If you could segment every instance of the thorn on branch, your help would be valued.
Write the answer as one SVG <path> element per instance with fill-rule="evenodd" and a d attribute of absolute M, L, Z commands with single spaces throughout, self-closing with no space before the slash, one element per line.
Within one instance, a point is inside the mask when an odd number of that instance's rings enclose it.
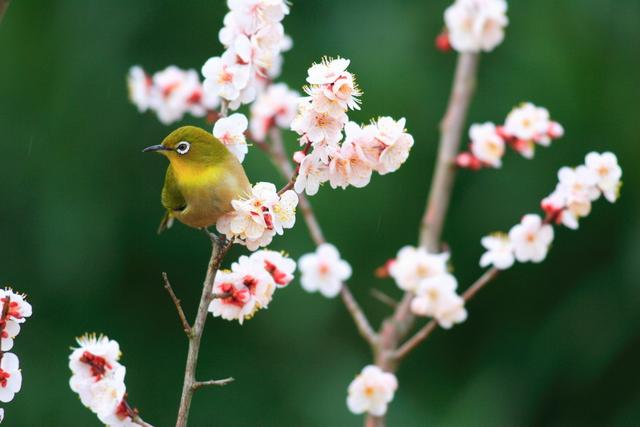
<path fill-rule="evenodd" d="M 192 334 L 192 328 L 187 320 L 184 312 L 181 305 L 181 301 L 177 297 L 173 290 L 169 280 L 166 272 L 163 272 L 162 275 L 164 283 L 164 287 L 167 291 L 175 306 L 178 314 L 179 319 L 182 325 L 184 331 L 188 338 L 191 338 Z"/>
<path fill-rule="evenodd" d="M 396 308 L 398 304 L 398 302 L 394 299 L 380 290 L 374 288 L 370 290 L 371 296 L 373 297 L 384 304 L 392 308 Z"/>

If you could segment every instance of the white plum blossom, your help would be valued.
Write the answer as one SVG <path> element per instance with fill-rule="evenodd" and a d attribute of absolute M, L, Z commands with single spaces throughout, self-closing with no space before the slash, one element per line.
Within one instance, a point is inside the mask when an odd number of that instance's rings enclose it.
<path fill-rule="evenodd" d="M 135 425 L 132 419 L 137 412 L 130 407 L 126 399 L 126 388 L 125 381 L 126 368 L 119 361 L 121 354 L 119 344 L 103 335 L 87 334 L 77 339 L 78 347 L 72 350 L 69 360 L 69 364 L 72 374 L 70 381 L 70 388 L 79 395 L 81 402 L 95 414 L 103 424 L 113 427 L 131 427 Z"/>
<path fill-rule="evenodd" d="M 596 152 L 587 153 L 585 160 L 585 164 L 588 169 L 594 172 L 597 178 L 597 186 L 602 193 L 609 202 L 615 202 L 619 195 L 619 191 L 621 183 L 622 170 L 618 164 L 617 157 L 612 152 L 606 152 L 601 154 Z"/>
<path fill-rule="evenodd" d="M 259 142 L 264 142 L 268 132 L 274 125 L 284 129 L 288 129 L 296 115 L 296 109 L 300 95 L 295 91 L 289 89 L 286 84 L 282 83 L 269 85 L 265 91 L 259 94 L 256 100 L 251 105 L 251 110 L 250 127 L 252 139 Z"/>
<path fill-rule="evenodd" d="M 510 268 L 515 263 L 515 257 L 512 245 L 508 235 L 501 233 L 497 233 L 483 237 L 481 241 L 482 246 L 487 250 L 482 256 L 480 260 L 480 267 L 486 267 L 492 265 L 496 268 L 502 270 Z"/>
<path fill-rule="evenodd" d="M 4 353 L 0 362 L 0 402 L 6 403 L 12 401 L 16 393 L 20 391 L 22 383 L 22 375 L 19 366 L 19 359 L 14 353 Z"/>
<path fill-rule="evenodd" d="M 11 350 L 13 347 L 15 337 L 19 334 L 21 328 L 19 323 L 15 321 L 11 320 L 5 320 L 0 322 L 2 325 L 2 332 L 0 344 L 0 351 L 4 351 L 3 352 Z"/>
<path fill-rule="evenodd" d="M 463 298 L 455 293 L 445 293 L 439 301 L 435 309 L 433 316 L 441 327 L 445 329 L 450 329 L 455 324 L 464 322 L 467 318 L 467 312 L 464 306 L 465 303 Z"/>
<path fill-rule="evenodd" d="M 561 168 L 558 173 L 558 183 L 554 191 L 541 202 L 542 207 L 550 219 L 571 229 L 577 229 L 579 225 L 579 219 L 588 216 L 592 208 L 592 202 L 604 195 L 608 201 L 615 202 L 619 194 L 622 171 L 617 163 L 617 159 L 613 153 L 601 153 L 591 152 L 585 157 L 585 164 L 575 168 L 565 167 Z"/>
<path fill-rule="evenodd" d="M 554 236 L 553 227 L 548 224 L 544 224 L 540 216 L 535 214 L 527 214 L 522 219 L 520 223 L 511 228 L 509 232 L 509 238 L 513 246 L 515 257 L 519 262 L 533 262 L 538 263 L 544 260 L 547 254 L 549 247 L 553 240 Z"/>
<path fill-rule="evenodd" d="M 454 293 L 457 287 L 457 281 L 451 274 L 441 274 L 434 277 L 422 280 L 415 292 L 416 296 L 411 303 L 411 310 L 415 315 L 434 317 L 440 304 L 447 295 Z"/>
<path fill-rule="evenodd" d="M 306 192 L 309 196 L 317 193 L 321 184 L 328 181 L 332 188 L 363 187 L 368 184 L 374 171 L 382 175 L 395 171 L 407 160 L 410 150 L 414 143 L 413 137 L 405 131 L 405 119 L 395 120 L 390 117 L 380 117 L 369 125 L 361 126 L 348 120 L 347 111 L 361 108 L 359 97 L 362 93 L 356 83 L 354 77 L 347 69 L 351 61 L 341 58 L 324 58 L 321 63 L 315 64 L 308 70 L 307 82 L 311 85 L 305 88 L 308 97 L 300 99 L 297 115 L 291 123 L 291 129 L 300 135 L 299 142 L 305 148 L 295 156 L 294 160 L 299 163 L 298 172 L 294 188 L 298 192 Z"/>
<path fill-rule="evenodd" d="M 226 117 L 222 117 L 216 121 L 213 130 L 213 136 L 220 140 L 235 157 L 242 163 L 248 151 L 248 147 L 244 133 L 247 129 L 248 125 L 248 119 L 242 114 L 236 113 Z"/>
<path fill-rule="evenodd" d="M 538 107 L 528 101 L 515 108 L 508 114 L 504 126 L 501 130 L 504 136 L 513 148 L 526 158 L 532 158 L 535 150 L 535 144 L 545 146 L 549 146 L 552 140 L 559 138 L 564 135 L 564 130 L 560 124 L 551 120 L 548 110 L 542 107 Z"/>
<path fill-rule="evenodd" d="M 500 168 L 502 164 L 502 158 L 505 152 L 505 143 L 501 136 L 497 133 L 496 126 L 492 123 L 488 122 L 483 124 L 475 124 L 471 126 L 469 133 L 471 141 L 470 150 L 473 155 L 483 163 L 495 168 Z"/>
<path fill-rule="evenodd" d="M 444 16 L 451 46 L 459 52 L 468 52 L 491 51 L 504 40 L 504 30 L 508 23 L 507 13 L 507 2 L 503 0 L 455 0 L 454 4 L 447 9 Z"/>
<path fill-rule="evenodd" d="M 208 308 L 214 317 L 220 317 L 226 320 L 236 320 L 241 324 L 246 320 L 251 318 L 258 310 L 267 308 L 277 288 L 286 286 L 293 278 L 293 273 L 296 267 L 295 261 L 277 252 L 266 250 L 260 250 L 249 256 L 242 256 L 231 265 L 231 270 L 222 270 L 218 272 L 215 279 L 213 291 L 214 297 Z"/>
<path fill-rule="evenodd" d="M 564 133 L 563 127 L 558 123 L 551 120 L 548 110 L 542 107 L 538 107 L 528 102 L 521 104 L 510 112 L 507 117 L 504 125 L 497 126 L 490 122 L 472 125 L 469 134 L 471 141 L 468 151 L 457 154 L 456 163 L 459 167 L 477 170 L 485 167 L 500 168 L 507 145 L 526 158 L 530 159 L 534 157 L 536 145 L 549 146 L 552 140 L 562 137 Z"/>
<path fill-rule="evenodd" d="M 159 120 L 166 125 L 182 119 L 186 112 L 196 117 L 203 117 L 218 106 L 219 102 L 218 97 L 204 94 L 197 72 L 193 70 L 184 70 L 172 65 L 152 75 L 148 75 L 141 67 L 135 66 L 130 69 L 128 77 L 128 86 L 130 99 L 140 112 L 150 110 L 156 113 Z"/>
<path fill-rule="evenodd" d="M 32 305 L 26 301 L 26 295 L 14 292 L 11 288 L 5 288 L 0 290 L 0 305 L 2 305 L 9 301 L 9 307 L 7 312 L 6 319 L 14 321 L 18 323 L 24 323 L 27 317 L 32 315 Z"/>
<path fill-rule="evenodd" d="M 366 412 L 374 416 L 382 416 L 386 413 L 388 405 L 393 399 L 398 383 L 394 374 L 382 371 L 380 368 L 374 365 L 367 365 L 362 371 L 351 383 L 348 388 L 347 406 L 352 413 L 357 414 L 361 414 Z"/>
<path fill-rule="evenodd" d="M 447 264 L 449 257 L 449 253 L 434 254 L 428 253 L 423 247 L 417 248 L 410 246 L 404 246 L 398 253 L 394 262 L 392 262 L 389 268 L 389 273 L 399 287 L 404 290 L 416 293 L 421 284 L 425 279 L 429 279 L 447 274 Z"/>
<path fill-rule="evenodd" d="M 290 258 L 279 252 L 268 250 L 261 250 L 253 253 L 250 258 L 261 265 L 272 277 L 277 287 L 283 287 L 289 284 L 293 279 L 293 274 L 296 268 L 296 262 Z"/>
<path fill-rule="evenodd" d="M 282 60 L 281 53 L 291 47 L 291 41 L 285 34 L 281 22 L 289 12 L 289 7 L 284 0 L 230 0 L 228 4 L 229 10 L 224 19 L 224 26 L 219 33 L 219 39 L 226 50 L 221 56 L 209 58 L 201 70 L 205 78 L 203 91 L 219 96 L 228 102 L 229 108 L 236 110 L 240 105 L 253 102 L 258 94 L 264 90 L 268 81 L 276 78 L 280 72 Z"/>
<path fill-rule="evenodd" d="M 352 271 L 351 267 L 345 260 L 341 259 L 340 255 L 337 249 L 333 244 L 325 243 L 318 246 L 315 252 L 303 255 L 298 262 L 298 266 L 301 276 L 301 286 L 308 292 L 314 292 L 318 291 L 324 296 L 328 298 L 333 298 L 340 292 L 343 282 L 350 278 Z"/>
<path fill-rule="evenodd" d="M 217 230 L 233 241 L 246 245 L 249 250 L 254 251 L 261 247 L 267 246 L 276 234 L 282 235 L 285 229 L 292 228 L 295 223 L 295 214 L 298 201 L 298 196 L 293 190 L 286 190 L 282 195 L 278 195 L 276 188 L 272 183 L 260 182 L 253 186 L 252 194 L 245 199 L 232 201 L 232 206 L 234 210 L 221 217 L 216 224 Z"/>

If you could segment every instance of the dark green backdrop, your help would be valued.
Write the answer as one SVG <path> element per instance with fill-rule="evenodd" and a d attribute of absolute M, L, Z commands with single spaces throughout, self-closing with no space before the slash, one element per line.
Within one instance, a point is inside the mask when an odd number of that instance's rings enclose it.
<path fill-rule="evenodd" d="M 74 337 L 86 331 L 104 332 L 121 343 L 130 396 L 149 422 L 166 427 L 174 421 L 187 345 L 159 277 L 166 269 L 189 314 L 194 312 L 210 248 L 204 236 L 180 225 L 161 237 L 154 234 L 161 214 L 159 195 L 165 162 L 142 155 L 139 149 L 159 142 L 169 130 L 150 115 L 141 115 L 126 101 L 125 74 L 133 63 L 154 71 L 170 64 L 199 69 L 204 60 L 222 51 L 216 36 L 226 9 L 222 1 L 68 0 L 55 2 L 14 0 L 0 28 L 0 126 L 1 130 L 0 279 L 29 294 L 35 311 L 15 343 L 24 374 L 24 388 L 6 408 L 6 426 L 98 426 L 98 421 L 68 388 L 67 356 Z M 506 273 L 469 305 L 469 321 L 447 332 L 439 331 L 406 361 L 399 374 L 400 387 L 389 414 L 390 426 L 640 425 L 640 294 L 639 149 L 640 137 L 640 2 L 634 0 L 511 1 L 506 42 L 493 53 L 482 58 L 479 86 L 470 114 L 470 121 L 501 121 L 514 105 L 526 99 L 544 106 L 566 127 L 566 136 L 550 148 L 539 150 L 533 162 L 510 154 L 502 170 L 460 174 L 445 234 L 462 288 L 479 275 L 480 237 L 491 231 L 510 228 L 523 213 L 538 211 L 538 201 L 554 188 L 558 167 L 580 164 L 588 150 L 615 150 L 624 170 L 623 198 L 614 206 L 600 200 L 578 231 L 559 230 L 550 255 L 542 265 L 520 265 Z M 388 310 L 368 295 L 373 286 L 398 295 L 391 281 L 377 281 L 371 272 L 405 244 L 414 244 L 436 154 L 437 124 L 445 106 L 455 59 L 432 48 L 447 1 L 297 0 L 284 23 L 296 46 L 287 54 L 283 80 L 295 88 L 302 86 L 308 65 L 326 54 L 348 56 L 365 92 L 363 110 L 352 115 L 361 122 L 378 115 L 405 116 L 416 143 L 408 161 L 397 173 L 375 178 L 366 189 L 323 190 L 312 200 L 329 238 L 354 268 L 352 290 L 377 322 Z M 346 386 L 370 358 L 340 302 L 304 293 L 297 282 L 279 293 L 270 307 L 243 326 L 218 320 L 208 322 L 201 359 L 200 378 L 235 376 L 232 386 L 198 392 L 193 405 L 193 426 L 359 426 L 362 421 L 345 407 Z M 300 225 L 273 244 L 297 257 L 313 248 L 301 219 Z M 280 181 L 260 151 L 251 151 L 245 163 L 250 179 Z"/>

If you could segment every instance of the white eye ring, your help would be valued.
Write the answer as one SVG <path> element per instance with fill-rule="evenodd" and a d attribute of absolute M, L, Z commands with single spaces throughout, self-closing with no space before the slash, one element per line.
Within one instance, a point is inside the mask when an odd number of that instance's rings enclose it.
<path fill-rule="evenodd" d="M 176 147 L 176 152 L 181 155 L 183 155 L 187 153 L 190 149 L 190 143 L 185 141 L 181 141 Z"/>

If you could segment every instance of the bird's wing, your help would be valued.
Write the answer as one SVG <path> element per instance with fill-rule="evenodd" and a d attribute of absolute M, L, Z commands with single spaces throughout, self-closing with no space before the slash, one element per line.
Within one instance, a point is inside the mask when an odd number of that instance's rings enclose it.
<path fill-rule="evenodd" d="M 186 206 L 186 202 L 177 185 L 177 182 L 173 173 L 171 166 L 169 166 L 166 173 L 164 185 L 162 191 L 161 198 L 162 204 L 167 210 L 163 218 L 162 219 L 158 229 L 158 234 L 171 227 L 173 223 L 173 212 L 185 210 Z"/>

